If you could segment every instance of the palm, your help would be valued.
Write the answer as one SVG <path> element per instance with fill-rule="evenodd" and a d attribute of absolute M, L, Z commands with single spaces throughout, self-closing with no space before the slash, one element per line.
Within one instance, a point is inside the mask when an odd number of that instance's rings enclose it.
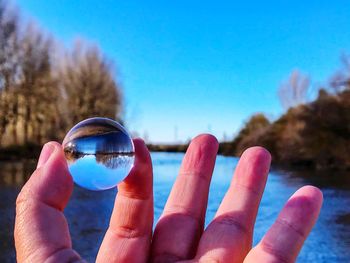
<path fill-rule="evenodd" d="M 313 187 L 304 187 L 296 192 L 288 201 L 275 223 L 257 246 L 252 249 L 252 235 L 259 204 L 265 185 L 270 163 L 270 156 L 266 150 L 258 147 L 251 148 L 244 153 L 237 167 L 230 187 L 223 200 L 213 220 L 204 231 L 204 222 L 210 182 L 218 147 L 216 139 L 208 135 L 203 135 L 194 139 L 186 154 L 178 176 L 161 217 L 152 234 L 153 216 L 152 163 L 147 149 L 141 140 L 135 139 L 136 160 L 134 168 L 124 182 L 119 185 L 110 224 L 99 251 L 97 262 L 173 262 L 177 261 L 202 262 L 294 262 L 301 247 L 317 218 L 322 201 L 322 195 L 318 189 Z M 60 145 L 56 143 L 50 143 L 48 148 L 53 148 L 53 153 L 43 151 L 37 169 L 22 190 L 17 200 L 17 209 L 15 235 L 18 262 L 71 262 L 81 260 L 79 255 L 73 250 L 67 223 L 62 212 L 68 201 L 73 188 L 72 178 L 69 174 Z"/>

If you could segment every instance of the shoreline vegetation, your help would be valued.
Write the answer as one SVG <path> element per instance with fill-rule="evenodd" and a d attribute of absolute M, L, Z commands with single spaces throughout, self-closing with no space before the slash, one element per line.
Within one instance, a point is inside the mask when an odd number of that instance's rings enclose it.
<path fill-rule="evenodd" d="M 253 146 L 262 146 L 269 150 L 272 156 L 275 165 L 287 168 L 295 168 L 323 170 L 331 169 L 340 170 L 350 170 L 350 59 L 348 59 L 347 66 L 345 70 L 338 73 L 333 78 L 332 86 L 334 90 L 321 88 L 319 89 L 317 98 L 313 101 L 305 103 L 295 103 L 295 106 L 289 106 L 286 112 L 276 120 L 271 122 L 264 114 L 260 113 L 254 115 L 250 118 L 232 141 L 228 142 L 221 142 L 219 146 L 219 154 L 230 156 L 240 156 L 246 148 Z M 154 151 L 177 152 L 183 152 L 187 149 L 187 145 L 149 145 L 150 150 Z M 298 91 L 301 87 L 296 86 L 293 90 Z M 293 82 L 291 79 L 289 84 Z"/>
<path fill-rule="evenodd" d="M 89 117 L 102 116 L 123 122 L 123 93 L 110 62 L 102 53 L 97 46 L 88 44 L 82 41 L 76 41 L 73 47 L 67 48 L 59 45 L 57 41 L 32 23 L 23 24 L 18 11 L 4 0 L 0 0 L 0 160 L 35 159 L 39 156 L 42 144 L 51 140 L 61 141 L 67 130 L 78 122 Z M 220 142 L 219 154 L 230 156 L 239 156 L 248 147 L 258 145 L 265 147 L 271 152 L 274 164 L 286 167 L 302 167 L 316 169 L 330 169 L 350 170 L 350 56 L 342 55 L 342 67 L 322 86 L 311 83 L 310 77 L 294 69 L 288 79 L 282 82 L 277 92 L 282 106 L 285 111 L 279 118 L 272 120 L 262 113 L 258 113 L 250 117 L 232 141 Z M 185 152 L 188 144 L 168 145 L 148 144 L 150 151 L 177 152 Z"/>
<path fill-rule="evenodd" d="M 338 93 L 329 93 L 324 89 L 320 89 L 317 99 L 311 102 L 291 107 L 283 115 L 271 123 L 264 114 L 259 113 L 251 117 L 245 124 L 233 141 L 229 142 L 221 142 L 219 146 L 219 154 L 230 156 L 240 156 L 246 148 L 253 146 L 262 146 L 268 149 L 272 156 L 274 164 L 286 168 L 295 168 L 323 170 L 331 169 L 340 170 L 350 170 L 350 78 L 343 82 L 345 85 Z M 183 152 L 187 149 L 187 145 L 148 145 L 152 151 L 179 152 Z"/>

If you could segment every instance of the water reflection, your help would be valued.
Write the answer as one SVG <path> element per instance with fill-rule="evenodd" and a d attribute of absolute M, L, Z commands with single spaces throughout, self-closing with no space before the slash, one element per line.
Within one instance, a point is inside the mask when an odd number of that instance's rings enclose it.
<path fill-rule="evenodd" d="M 30 161 L 26 160 L 27 161 L 15 162 L 0 162 L 0 186 L 1 188 L 6 187 L 19 187 L 23 185 L 29 178 L 32 172 L 34 171 L 36 163 L 34 161 Z"/>
<path fill-rule="evenodd" d="M 324 201 L 318 222 L 304 246 L 301 257 L 304 259 L 299 262 L 350 262 L 350 208 L 349 204 L 350 196 L 350 171 L 336 171 L 332 170 L 316 171 L 298 170 L 290 171 L 286 171 L 282 169 L 276 169 L 271 172 L 282 180 L 283 186 L 279 191 L 283 191 L 286 186 L 296 189 L 300 186 L 310 184 L 318 187 L 323 191 Z M 316 253 L 309 253 L 313 248 Z"/>
<path fill-rule="evenodd" d="M 324 196 L 324 203 L 318 223 L 308 239 L 299 257 L 297 262 L 350 262 L 350 202 L 350 174 L 345 172 L 333 171 L 316 172 L 306 171 L 287 171 L 275 168 L 270 173 L 265 192 L 261 204 L 256 224 L 256 229 L 254 235 L 254 243 L 257 243 L 276 218 L 278 213 L 289 196 L 299 187 L 306 184 L 316 185 L 322 189 Z M 74 248 L 85 258 L 89 261 L 94 261 L 105 231 L 108 227 L 109 219 L 113 206 L 116 189 L 100 192 L 91 192 L 75 186 L 72 197 L 65 211 L 70 227 Z M 0 163 L 0 225 L 0 262 L 15 262 L 15 257 L 13 245 L 13 225 L 15 200 L 20 188 L 29 177 L 35 166 L 34 162 L 25 161 L 12 163 L 6 162 Z M 152 153 L 154 169 L 155 221 L 159 218 L 179 168 L 183 154 Z M 210 192 L 206 221 L 208 225 L 229 185 L 233 169 L 237 162 L 235 158 L 218 156 Z"/>
<path fill-rule="evenodd" d="M 25 161 L 21 162 L 0 162 L 0 233 L 0 262 L 15 262 L 14 244 L 13 237 L 14 222 L 15 208 L 15 201 L 18 193 L 22 185 L 27 181 L 35 167 L 35 162 L 29 161 Z"/>
<path fill-rule="evenodd" d="M 279 169 L 275 169 L 276 173 L 282 174 L 288 177 L 287 178 L 286 183 L 290 183 L 301 182 L 305 184 L 311 184 L 316 186 L 320 188 L 334 189 L 339 190 L 345 190 L 350 191 L 350 171 L 338 170 L 319 170 L 321 171 L 313 170 L 304 170 L 304 169 L 289 171 L 291 170 Z"/>

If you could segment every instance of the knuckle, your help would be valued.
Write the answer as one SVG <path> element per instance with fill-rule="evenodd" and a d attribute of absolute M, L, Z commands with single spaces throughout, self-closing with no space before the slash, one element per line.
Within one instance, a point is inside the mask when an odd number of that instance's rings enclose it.
<path fill-rule="evenodd" d="M 146 236 L 148 236 L 148 233 L 145 233 L 134 227 L 123 225 L 113 228 L 110 227 L 109 230 L 110 231 L 115 235 L 120 238 L 124 238 L 128 239 L 139 238 Z"/>
<path fill-rule="evenodd" d="M 215 220 L 215 223 L 221 225 L 226 226 L 231 229 L 234 229 L 234 231 L 239 232 L 243 235 L 249 235 L 253 232 L 241 222 L 234 217 L 232 216 L 224 216 Z"/>
<path fill-rule="evenodd" d="M 28 195 L 27 191 L 23 188 L 18 195 L 16 199 L 16 208 L 18 208 L 22 206 L 23 206 L 23 205 L 28 199 Z"/>
<path fill-rule="evenodd" d="M 273 257 L 277 260 L 277 262 L 285 263 L 289 263 L 291 262 L 286 255 L 275 247 L 274 245 L 267 242 L 263 240 L 260 244 L 262 250 Z"/>
<path fill-rule="evenodd" d="M 297 227 L 285 220 L 278 218 L 276 221 L 276 223 L 280 225 L 285 228 L 290 230 L 302 239 L 306 239 L 307 238 L 306 234 L 299 229 Z"/>

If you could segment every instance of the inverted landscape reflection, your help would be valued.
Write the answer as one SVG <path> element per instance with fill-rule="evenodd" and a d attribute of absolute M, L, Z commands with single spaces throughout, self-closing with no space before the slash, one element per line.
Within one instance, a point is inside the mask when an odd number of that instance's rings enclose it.
<path fill-rule="evenodd" d="M 75 183 L 82 187 L 92 190 L 106 190 L 114 187 L 128 175 L 134 163 L 134 146 L 131 138 L 125 129 L 118 123 L 110 119 L 95 117 L 83 121 L 74 126 L 67 134 L 63 142 L 63 146 L 69 169 Z"/>

